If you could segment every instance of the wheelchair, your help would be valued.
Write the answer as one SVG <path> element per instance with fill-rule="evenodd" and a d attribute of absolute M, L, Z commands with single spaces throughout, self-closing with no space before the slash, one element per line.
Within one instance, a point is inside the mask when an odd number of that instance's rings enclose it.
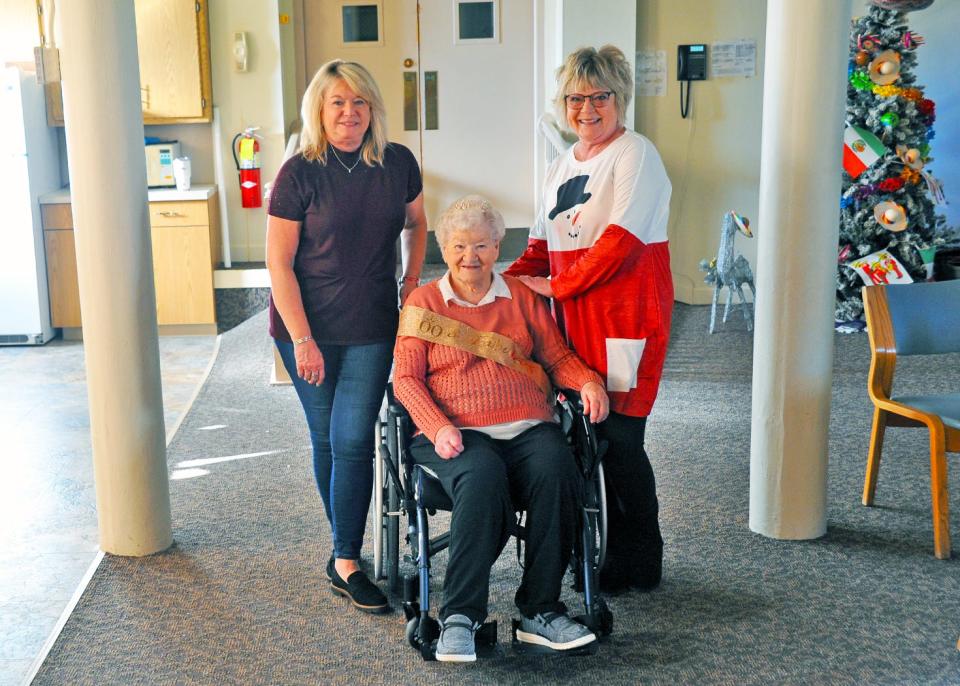
<path fill-rule="evenodd" d="M 430 561 L 433 556 L 449 547 L 449 531 L 431 538 L 428 516 L 439 510 L 451 511 L 452 503 L 438 481 L 414 461 L 407 447 L 415 429 L 411 417 L 393 395 L 392 386 L 388 386 L 384 408 L 376 424 L 377 456 L 375 463 L 374 508 L 378 520 L 374 534 L 374 569 L 377 580 L 386 580 L 392 593 L 402 592 L 407 641 L 426 660 L 435 660 L 435 644 L 440 632 L 439 622 L 431 616 Z M 573 453 L 583 483 L 577 541 L 570 563 L 575 590 L 582 594 L 584 614 L 573 618 L 590 628 L 599 638 L 608 636 L 613 630 L 613 615 L 598 591 L 598 573 L 606 554 L 607 512 L 602 459 L 607 444 L 598 440 L 593 426 L 583 412 L 582 402 L 576 392 L 564 390 L 556 393 L 558 411 L 564 433 Z M 478 654 L 489 654 L 497 642 L 497 622 L 492 620 L 479 629 L 476 635 Z M 512 644 L 517 653 L 554 652 L 521 642 L 515 638 L 519 620 L 512 620 Z M 413 565 L 415 572 L 401 573 L 401 518 L 406 522 L 402 540 L 409 552 L 403 556 L 408 568 Z M 595 642 L 569 654 L 594 653 L 598 647 Z M 513 533 L 520 541 L 524 535 L 520 513 Z"/>

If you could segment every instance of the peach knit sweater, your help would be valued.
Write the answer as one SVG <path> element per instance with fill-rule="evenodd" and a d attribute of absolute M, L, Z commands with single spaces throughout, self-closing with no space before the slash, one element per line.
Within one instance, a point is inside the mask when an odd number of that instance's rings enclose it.
<path fill-rule="evenodd" d="M 520 372 L 462 350 L 409 336 L 398 336 L 394 353 L 394 392 L 422 432 L 433 442 L 440 427 L 450 424 L 457 426 L 485 426 L 528 419 L 553 421 L 553 413 L 546 399 L 534 380 Z M 602 379 L 566 346 L 545 302 L 515 278 L 504 277 L 513 299 L 497 297 L 494 302 L 475 308 L 445 303 L 436 282 L 420 287 L 409 296 L 407 303 L 460 321 L 479 331 L 493 331 L 513 339 L 523 352 L 542 366 L 555 386 L 579 390 L 590 380 L 602 384 Z"/>

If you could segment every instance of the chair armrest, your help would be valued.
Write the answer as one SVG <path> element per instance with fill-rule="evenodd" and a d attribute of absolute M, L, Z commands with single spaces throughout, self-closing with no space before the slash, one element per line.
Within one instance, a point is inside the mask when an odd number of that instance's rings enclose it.
<path fill-rule="evenodd" d="M 579 392 L 568 388 L 555 388 L 554 393 L 559 403 L 566 399 L 579 415 L 583 413 L 583 404 L 581 396 Z"/>

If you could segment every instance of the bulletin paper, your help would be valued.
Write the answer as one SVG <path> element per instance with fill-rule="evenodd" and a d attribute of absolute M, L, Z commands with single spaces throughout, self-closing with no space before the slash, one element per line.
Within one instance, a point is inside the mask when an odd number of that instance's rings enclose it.
<path fill-rule="evenodd" d="M 666 92 L 666 54 L 664 50 L 649 50 L 641 50 L 636 53 L 635 68 L 636 94 L 640 96 L 664 96 Z"/>
<path fill-rule="evenodd" d="M 710 54 L 710 69 L 711 77 L 716 78 L 741 76 L 746 77 L 756 76 L 756 41 L 752 39 L 742 39 L 737 41 L 712 43 Z"/>

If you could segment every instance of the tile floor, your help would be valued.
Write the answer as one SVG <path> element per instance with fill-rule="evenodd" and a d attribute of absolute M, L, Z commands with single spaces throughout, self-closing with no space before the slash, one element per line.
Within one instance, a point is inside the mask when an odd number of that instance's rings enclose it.
<path fill-rule="evenodd" d="M 0 347 L 0 435 L 3 447 L 0 458 L 0 602 L 0 686 L 21 685 L 99 550 L 82 342 L 56 340 L 42 347 Z M 160 344 L 165 426 L 169 438 L 191 402 L 216 350 L 216 336 L 161 337 Z"/>

